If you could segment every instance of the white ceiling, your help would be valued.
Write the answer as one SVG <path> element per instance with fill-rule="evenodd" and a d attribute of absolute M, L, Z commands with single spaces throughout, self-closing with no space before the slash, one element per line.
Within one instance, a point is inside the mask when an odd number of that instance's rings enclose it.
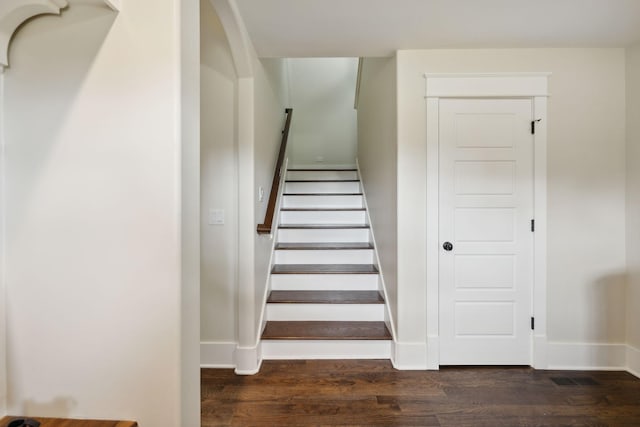
<path fill-rule="evenodd" d="M 236 0 L 259 57 L 351 56 L 387 56 L 400 49 L 463 48 L 581 47 L 623 47 L 640 41 L 640 0 Z"/>

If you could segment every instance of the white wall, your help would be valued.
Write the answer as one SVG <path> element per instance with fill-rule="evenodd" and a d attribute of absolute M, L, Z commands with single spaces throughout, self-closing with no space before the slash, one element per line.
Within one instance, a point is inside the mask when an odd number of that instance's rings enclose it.
<path fill-rule="evenodd" d="M 127 3 L 119 15 L 92 3 L 75 3 L 59 17 L 41 17 L 22 28 L 13 41 L 10 67 L 5 76 L 7 215 L 7 302 L 9 399 L 8 412 L 31 415 L 137 419 L 141 426 L 176 426 L 189 417 L 181 415 L 181 356 L 181 348 L 180 134 L 188 131 L 180 126 L 180 59 L 179 4 L 174 0 L 141 0 Z"/>
<path fill-rule="evenodd" d="M 201 0 L 201 150 L 201 275 L 201 342 L 236 343 L 237 283 L 237 207 L 238 203 L 237 188 L 237 158 L 235 136 L 235 119 L 237 79 L 229 46 L 223 29 L 213 8 L 208 0 Z M 225 225 L 208 225 L 209 209 L 223 209 L 225 214 Z"/>
<path fill-rule="evenodd" d="M 537 49 L 505 50 L 443 50 L 398 52 L 398 276 L 399 334 L 401 340 L 420 341 L 426 336 L 424 311 L 425 255 L 424 237 L 425 200 L 427 175 L 425 169 L 426 109 L 424 98 L 424 73 L 499 72 L 553 72 L 550 80 L 548 160 L 548 334 L 551 341 L 563 343 L 623 343 L 625 339 L 625 279 L 625 62 L 623 49 Z"/>
<path fill-rule="evenodd" d="M 294 166 L 314 165 L 318 167 L 341 166 L 351 166 L 355 164 L 357 145 L 357 114 L 354 108 L 354 102 L 358 60 L 354 58 L 297 58 L 288 60 L 289 64 L 290 80 L 289 87 L 294 116 L 291 127 L 290 138 L 291 148 L 290 159 Z"/>
<path fill-rule="evenodd" d="M 629 275 L 627 295 L 627 343 L 636 349 L 635 372 L 640 372 L 640 313 L 640 123 L 638 119 L 640 115 L 640 45 L 627 51 L 627 136 L 627 168 L 627 258 Z"/>
<path fill-rule="evenodd" d="M 396 94 L 396 58 L 367 58 L 363 59 L 357 116 L 358 152 L 358 162 L 365 191 L 377 249 L 386 290 L 387 301 L 394 325 L 397 321 L 397 166 L 397 117 Z"/>

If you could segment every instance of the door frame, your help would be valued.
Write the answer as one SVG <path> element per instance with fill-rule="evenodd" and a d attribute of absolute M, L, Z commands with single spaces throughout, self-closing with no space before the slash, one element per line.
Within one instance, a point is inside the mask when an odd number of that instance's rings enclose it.
<path fill-rule="evenodd" d="M 439 369 L 439 246 L 439 109 L 440 99 L 447 98 L 478 99 L 492 99 L 515 98 L 532 100 L 532 116 L 537 120 L 534 138 L 534 207 L 535 229 L 534 233 L 532 298 L 535 327 L 533 333 L 531 363 L 535 369 L 545 369 L 547 365 L 547 282 L 546 277 L 547 265 L 546 261 L 547 247 L 547 137 L 548 119 L 547 115 L 548 79 L 551 73 L 501 73 L 479 74 L 424 74 L 426 82 L 425 91 L 427 122 L 426 160 L 427 172 L 426 244 L 427 248 L 426 270 L 427 320 L 427 369 Z"/>

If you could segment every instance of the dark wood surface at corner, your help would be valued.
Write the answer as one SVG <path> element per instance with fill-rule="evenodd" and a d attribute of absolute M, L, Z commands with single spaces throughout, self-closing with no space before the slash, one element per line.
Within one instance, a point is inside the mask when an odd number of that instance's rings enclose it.
<path fill-rule="evenodd" d="M 139 425 L 135 422 L 129 421 L 88 420 L 54 418 L 28 417 L 38 421 L 41 423 L 40 427 L 136 427 Z M 8 416 L 1 419 L 0 422 L 0 427 L 5 427 L 13 420 L 17 418 L 25 418 L 21 416 Z"/>
<path fill-rule="evenodd" d="M 362 360 L 300 361 L 264 361 L 259 374 L 252 376 L 237 376 L 231 369 L 202 369 L 201 427 L 224 426 L 298 426 L 302 425 L 492 427 L 535 426 L 640 426 L 640 380 L 625 372 L 540 371 L 523 367 L 504 368 L 494 367 L 445 368 L 438 371 L 397 371 L 388 360 Z"/>

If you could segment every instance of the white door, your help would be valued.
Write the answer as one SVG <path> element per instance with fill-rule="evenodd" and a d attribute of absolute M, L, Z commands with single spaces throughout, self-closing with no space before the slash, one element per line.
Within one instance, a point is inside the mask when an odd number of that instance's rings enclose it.
<path fill-rule="evenodd" d="M 533 137 L 531 133 L 532 101 L 525 99 L 441 99 L 439 110 L 440 170 L 440 192 L 439 230 L 440 242 L 439 271 L 440 365 L 530 365 L 533 267 Z"/>

